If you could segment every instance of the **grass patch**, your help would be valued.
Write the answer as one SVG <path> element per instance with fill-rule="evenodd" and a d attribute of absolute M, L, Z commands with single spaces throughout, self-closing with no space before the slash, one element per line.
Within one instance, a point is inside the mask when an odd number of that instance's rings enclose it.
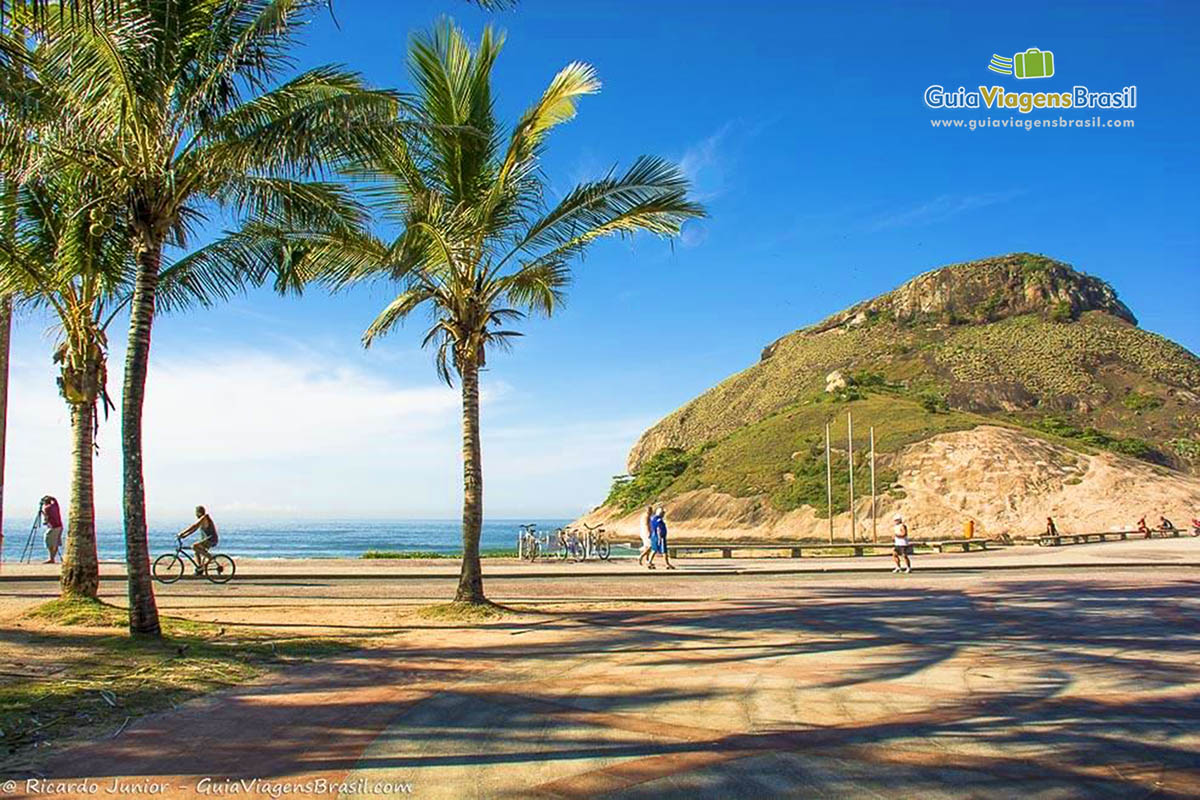
<path fill-rule="evenodd" d="M 1180 456 L 1189 461 L 1200 461 L 1200 440 L 1194 439 L 1180 438 L 1168 442 L 1169 446 Z"/>
<path fill-rule="evenodd" d="M 516 610 L 488 601 L 480 604 L 453 602 L 426 606 L 419 609 L 415 614 L 420 618 L 431 621 L 457 623 L 468 623 L 492 621 L 520 613 Z"/>
<path fill-rule="evenodd" d="M 1161 398 L 1154 395 L 1143 393 L 1136 390 L 1131 390 L 1121 401 L 1123 406 L 1128 409 L 1135 412 L 1149 411 L 1162 407 L 1164 402 Z"/>
<path fill-rule="evenodd" d="M 130 637 L 123 629 L 127 624 L 127 611 L 98 601 L 81 598 L 49 601 L 23 616 L 34 628 L 19 626 L 6 632 L 8 642 L 18 651 L 26 647 L 32 655 L 0 675 L 0 772 L 11 772 L 27 765 L 36 745 L 72 738 L 95 739 L 110 736 L 134 719 L 219 689 L 245 683 L 266 671 L 285 664 L 327 656 L 352 646 L 352 641 L 315 638 L 278 639 L 267 634 L 239 628 L 236 635 L 227 635 L 219 625 L 163 617 L 163 638 Z"/>
<path fill-rule="evenodd" d="M 125 628 L 128 624 L 128 611 L 90 598 L 79 597 L 75 598 L 61 598 L 44 603 L 27 612 L 24 617 L 54 625 L 102 628 Z"/>
<path fill-rule="evenodd" d="M 407 551 L 389 551 L 371 550 L 362 554 L 361 559 L 401 560 L 418 559 L 462 559 L 462 552 Z M 515 549 L 490 549 L 481 551 L 480 558 L 515 558 L 517 554 Z"/>

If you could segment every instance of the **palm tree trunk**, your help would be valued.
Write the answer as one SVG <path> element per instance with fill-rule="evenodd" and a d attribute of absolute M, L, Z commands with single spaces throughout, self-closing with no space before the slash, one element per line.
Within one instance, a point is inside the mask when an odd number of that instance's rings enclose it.
<path fill-rule="evenodd" d="M 90 403 L 72 404 L 71 409 L 72 437 L 72 474 L 67 539 L 60 579 L 61 594 L 64 598 L 72 596 L 97 597 L 99 582 L 97 548 L 94 517 L 93 482 L 94 425 L 95 406 Z"/>
<path fill-rule="evenodd" d="M 13 306 L 12 296 L 7 294 L 0 298 L 0 550 L 3 544 L 4 481 L 6 468 L 7 413 L 8 407 L 12 316 Z M 15 210 L 17 200 L 18 186 L 17 182 L 10 174 L 3 178 L 6 212 L 4 223 L 4 235 L 10 243 L 15 243 L 17 216 Z"/>
<path fill-rule="evenodd" d="M 157 286 L 161 261 L 161 240 L 140 243 L 137 253 L 137 272 L 133 299 L 131 303 L 122 404 L 123 497 L 129 608 L 131 633 L 157 636 L 161 633 L 150 570 L 143 467 L 142 417 Z"/>
<path fill-rule="evenodd" d="M 13 308 L 11 296 L 6 295 L 0 298 L 0 547 L 3 543 L 3 519 L 4 481 L 6 466 L 7 417 L 9 388 L 9 366 L 11 343 L 12 312 Z"/>
<path fill-rule="evenodd" d="M 461 367 L 463 449 L 464 489 L 462 519 L 463 533 L 463 554 L 460 578 L 455 600 L 459 602 L 480 603 L 486 602 L 483 590 L 479 547 L 481 534 L 483 507 L 483 491 L 480 434 L 479 405 L 478 364 L 471 363 Z"/>

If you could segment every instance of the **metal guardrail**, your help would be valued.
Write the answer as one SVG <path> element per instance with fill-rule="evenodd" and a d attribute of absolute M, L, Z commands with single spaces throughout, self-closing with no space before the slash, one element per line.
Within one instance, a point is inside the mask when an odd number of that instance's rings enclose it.
<path fill-rule="evenodd" d="M 889 543 L 848 543 L 794 545 L 786 543 L 752 543 L 718 542 L 719 543 L 668 544 L 667 549 L 670 556 L 675 559 L 679 552 L 721 551 L 721 558 L 733 558 L 733 552 L 761 550 L 788 551 L 790 558 L 815 557 L 843 557 L 842 553 L 832 556 L 804 555 L 805 551 L 810 552 L 836 550 L 849 550 L 851 556 L 858 557 L 870 555 L 889 555 L 894 547 Z M 948 549 L 968 552 L 973 549 L 987 550 L 990 544 L 997 544 L 996 540 L 974 538 L 920 542 L 914 540 L 909 546 L 926 548 L 941 553 Z"/>
<path fill-rule="evenodd" d="M 1153 529 L 1146 531 L 1139 530 L 1071 533 L 1059 533 L 1051 535 L 1044 534 L 1038 537 L 1038 545 L 1043 546 L 1058 546 L 1119 541 L 1130 539 L 1175 538 L 1187 535 L 1195 536 L 1200 535 L 1195 529 L 1176 528 L 1167 530 Z"/>

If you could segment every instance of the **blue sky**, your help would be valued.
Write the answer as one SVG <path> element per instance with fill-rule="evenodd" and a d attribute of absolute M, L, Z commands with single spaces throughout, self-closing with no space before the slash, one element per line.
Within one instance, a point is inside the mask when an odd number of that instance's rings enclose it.
<path fill-rule="evenodd" d="M 361 71 L 372 84 L 408 88 L 402 55 L 410 32 L 449 12 L 475 37 L 489 20 L 507 31 L 508 42 L 495 71 L 499 113 L 512 120 L 569 60 L 594 64 L 605 86 L 552 139 L 544 167 L 556 192 L 648 152 L 680 161 L 712 215 L 673 246 L 648 238 L 602 243 L 578 266 L 568 305 L 552 320 L 531 320 L 514 353 L 495 356 L 483 383 L 487 512 L 493 516 L 571 515 L 599 502 L 639 431 L 716 382 L 754 362 L 766 342 L 937 265 L 1019 250 L 1045 253 L 1110 281 L 1146 327 L 1200 351 L 1195 298 L 1200 297 L 1196 75 L 1200 73 L 1200 7 L 1186 3 L 866 4 L 524 1 L 514 10 L 489 14 L 459 2 L 335 0 L 337 26 L 325 15 L 310 25 L 297 67 L 340 61 Z M 232 519 L 266 516 L 454 516 L 460 495 L 456 395 L 438 386 L 414 324 L 364 353 L 358 336 L 388 295 L 375 288 L 341 296 L 280 299 L 259 291 L 215 310 L 162 319 L 156 329 L 148 417 L 147 471 L 152 517 L 178 519 L 197 501 Z M 67 415 L 53 388 L 46 320 L 25 316 L 16 329 L 8 513 L 47 491 L 67 495 Z M 934 83 L 951 88 L 999 84 L 1012 91 L 1139 88 L 1137 109 L 1062 114 L 1135 120 L 1133 129 L 934 130 L 931 118 L 1020 117 L 1013 111 L 937 112 L 923 105 L 923 92 Z M 1054 51 L 1057 74 L 1050 79 L 1021 81 L 986 71 L 991 54 L 1011 55 L 1031 46 Z M 112 421 L 101 431 L 97 507 L 106 520 L 119 516 L 118 427 Z M 118 390 L 123 327 L 115 330 L 111 387 Z"/>

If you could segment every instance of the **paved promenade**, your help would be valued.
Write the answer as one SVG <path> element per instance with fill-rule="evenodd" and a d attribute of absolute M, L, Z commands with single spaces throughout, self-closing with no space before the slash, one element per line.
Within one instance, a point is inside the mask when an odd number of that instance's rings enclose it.
<path fill-rule="evenodd" d="M 938 556 L 961 567 L 912 573 L 702 574 L 709 565 L 689 560 L 678 574 L 622 572 L 605 578 L 494 579 L 494 594 L 524 611 L 497 621 L 462 627 L 423 622 L 410 609 L 447 591 L 445 579 L 236 582 L 225 588 L 183 583 L 160 592 L 164 609 L 199 619 L 370 636 L 367 648 L 329 661 L 316 662 L 140 720 L 113 739 L 62 751 L 46 767 L 55 779 L 111 781 L 114 777 L 167 786 L 171 797 L 211 797 L 225 779 L 261 779 L 241 797 L 264 797 L 281 786 L 317 788 L 322 781 L 344 784 L 343 797 L 395 796 L 410 787 L 412 797 L 689 797 L 1197 797 L 1200 793 L 1200 574 L 1200 539 L 1071 548 L 1070 557 L 1094 560 L 1086 569 L 1012 562 L 1013 569 L 982 569 L 971 556 Z M 11 613 L 41 591 L 39 583 L 7 584 L 0 612 Z M 1157 567 L 1108 566 L 1134 560 Z"/>
<path fill-rule="evenodd" d="M 1200 564 L 1200 538 L 1187 536 L 1182 538 L 1120 541 L 1101 544 L 1048 547 L 1025 545 L 965 553 L 930 553 L 914 555 L 914 565 L 921 569 L 1021 568 L 1092 565 L 1102 567 L 1119 564 Z M 457 578 L 459 561 L 452 559 L 238 559 L 238 575 L 243 578 L 308 577 L 362 579 Z M 854 557 L 750 558 L 681 557 L 675 560 L 689 575 L 719 571 L 733 573 L 798 573 L 891 571 L 892 563 L 890 555 Z M 511 558 L 484 558 L 485 572 L 491 578 L 531 578 L 570 575 L 604 576 L 645 573 L 633 557 L 618 553 L 612 560 L 577 563 L 546 559 L 531 563 Z M 0 564 L 0 584 L 6 578 L 57 577 L 57 565 L 8 563 Z M 101 561 L 101 579 L 123 581 L 126 569 L 123 561 Z"/>

